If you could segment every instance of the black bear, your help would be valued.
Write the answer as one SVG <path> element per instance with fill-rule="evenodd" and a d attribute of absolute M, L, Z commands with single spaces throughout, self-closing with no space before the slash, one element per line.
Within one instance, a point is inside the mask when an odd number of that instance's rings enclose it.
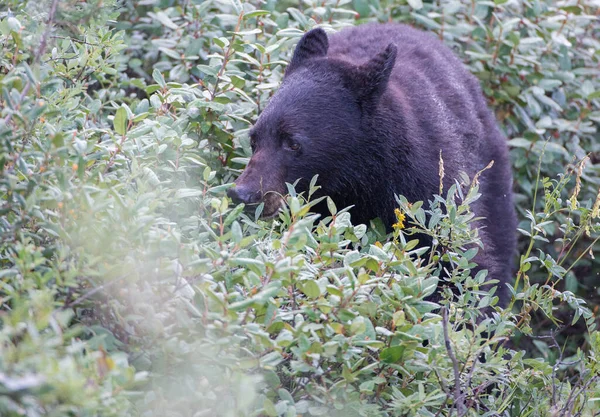
<path fill-rule="evenodd" d="M 329 37 L 320 27 L 307 32 L 298 43 L 280 88 L 260 116 L 250 134 L 253 155 L 247 167 L 228 194 L 234 199 L 250 205 L 264 202 L 264 216 L 274 216 L 280 209 L 286 185 L 300 179 L 298 188 L 301 192 L 316 173 L 324 194 L 331 197 L 338 207 L 354 206 L 351 212 L 354 223 L 365 223 L 379 216 L 389 229 L 394 222 L 395 194 L 402 194 L 410 201 L 429 201 L 439 190 L 439 156 L 441 150 L 444 161 L 446 191 L 462 170 L 472 177 L 494 160 L 493 167 L 480 176 L 481 199 L 473 207 L 474 215 L 485 218 L 480 233 L 485 249 L 475 258 L 481 269 L 488 269 L 490 278 L 500 280 L 499 293 L 502 303 L 508 299 L 504 283 L 509 282 L 516 241 L 516 216 L 513 204 L 511 172 L 506 141 L 497 126 L 494 115 L 488 108 L 477 80 L 443 43 L 430 34 L 400 24 L 370 24 L 346 29 Z"/>

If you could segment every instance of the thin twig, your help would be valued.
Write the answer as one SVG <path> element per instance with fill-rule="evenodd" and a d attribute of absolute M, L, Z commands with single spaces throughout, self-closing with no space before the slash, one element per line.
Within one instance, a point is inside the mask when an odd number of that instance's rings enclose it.
<path fill-rule="evenodd" d="M 84 44 L 92 46 L 102 46 L 101 44 L 86 42 L 88 41 L 81 40 L 74 38 L 62 36 L 54 35 L 50 38 L 69 40 L 75 42 Z"/>
<path fill-rule="evenodd" d="M 126 276 L 121 276 L 116 278 L 94 288 L 84 294 L 66 305 L 62 308 L 69 308 L 79 304 L 91 297 L 95 294 L 116 283 L 124 279 Z"/>
<path fill-rule="evenodd" d="M 564 416 L 571 414 L 575 405 L 575 401 L 579 396 L 587 391 L 589 387 L 592 383 L 596 383 L 598 380 L 598 376 L 591 377 L 585 384 L 581 385 L 583 379 L 582 375 L 580 381 L 576 384 L 580 387 L 578 391 L 576 388 L 572 389 L 568 397 L 564 407 L 561 410 L 559 415 Z M 575 394 L 576 390 L 578 392 Z"/>
<path fill-rule="evenodd" d="M 40 46 L 35 56 L 34 63 L 37 64 L 44 53 L 46 49 L 48 37 L 53 23 L 58 3 L 58 0 L 53 0 L 50 9 L 48 16 L 47 25 L 45 30 L 40 41 Z"/>
<path fill-rule="evenodd" d="M 40 41 L 40 47 L 37 52 L 34 56 L 34 64 L 38 64 L 42 54 L 44 53 L 47 45 L 47 40 L 55 15 L 57 7 L 58 0 L 53 0 L 48 17 L 47 25 L 45 30 Z M 31 83 L 29 79 L 21 94 L 19 102 L 17 105 L 21 104 L 31 87 Z M 12 119 L 13 113 L 9 113 L 4 119 L 4 122 L 7 123 Z"/>
<path fill-rule="evenodd" d="M 442 310 L 442 322 L 445 345 L 448 355 L 452 362 L 454 374 L 454 403 L 459 417 L 465 415 L 466 409 L 460 387 L 460 374 L 458 361 L 452 349 L 448 329 L 448 306 L 444 306 Z"/>
<path fill-rule="evenodd" d="M 245 13 L 241 12 L 238 18 L 237 24 L 234 30 L 234 33 L 228 46 L 223 57 L 223 62 L 217 74 L 215 83 L 214 88 L 211 94 L 211 101 L 213 101 L 218 93 L 218 89 L 220 78 L 223 74 L 228 63 L 231 57 L 235 51 L 233 49 L 233 44 L 235 40 L 237 32 L 239 32 L 242 24 L 244 14 Z"/>

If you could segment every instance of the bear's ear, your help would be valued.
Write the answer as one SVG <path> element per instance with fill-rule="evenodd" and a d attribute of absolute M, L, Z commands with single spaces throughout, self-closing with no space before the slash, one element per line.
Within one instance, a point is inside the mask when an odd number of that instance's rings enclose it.
<path fill-rule="evenodd" d="M 329 47 L 327 35 L 323 29 L 319 28 L 315 28 L 305 34 L 298 43 L 295 50 L 291 61 L 286 70 L 286 75 L 290 73 L 295 69 L 299 67 L 307 60 L 313 58 L 322 57 L 326 55 Z"/>
<path fill-rule="evenodd" d="M 386 48 L 386 49 L 358 68 L 357 75 L 358 89 L 359 95 L 362 100 L 377 100 L 385 90 L 390 76 L 395 64 L 397 53 L 397 48 L 395 44 L 391 43 Z"/>

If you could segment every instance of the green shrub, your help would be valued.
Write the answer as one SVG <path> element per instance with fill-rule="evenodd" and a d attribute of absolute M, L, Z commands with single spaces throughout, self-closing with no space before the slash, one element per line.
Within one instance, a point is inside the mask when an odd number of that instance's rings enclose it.
<path fill-rule="evenodd" d="M 600 214 L 597 126 L 600 110 L 598 5 L 594 2 L 510 1 L 308 1 L 303 3 L 266 1 L 66 1 L 25 2 L 10 0 L 0 5 L 0 196 L 0 415 L 155 416 L 374 416 L 499 415 L 503 416 L 598 415 L 600 335 L 596 330 L 599 222 Z M 290 52 L 301 34 L 317 24 L 334 31 L 351 24 L 389 20 L 406 22 L 432 31 L 453 47 L 477 76 L 509 139 L 514 164 L 522 247 L 510 309 L 499 309 L 493 291 L 481 286 L 486 273 L 471 274 L 478 237 L 468 205 L 478 198 L 477 182 L 464 177 L 430 205 L 398 199 L 404 224 L 386 237 L 378 223 L 354 226 L 348 213 L 329 202 L 331 217 L 320 219 L 310 213 L 311 195 L 297 195 L 290 184 L 287 211 L 270 223 L 231 205 L 224 192 L 245 165 L 251 153 L 246 130 L 279 85 Z M 416 231 L 432 234 L 442 246 L 426 254 L 410 237 Z M 442 260 L 453 266 L 450 279 L 440 278 Z M 438 288 L 443 295 L 437 304 L 425 299 Z M 496 313 L 483 318 L 482 308 Z"/>

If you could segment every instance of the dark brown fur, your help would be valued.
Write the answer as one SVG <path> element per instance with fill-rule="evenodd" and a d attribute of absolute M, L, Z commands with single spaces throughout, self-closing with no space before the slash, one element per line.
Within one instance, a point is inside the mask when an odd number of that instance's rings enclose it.
<path fill-rule="evenodd" d="M 506 142 L 498 128 L 493 113 L 488 109 L 477 79 L 471 74 L 446 46 L 430 34 L 397 24 L 371 24 L 344 30 L 328 38 L 323 29 L 315 29 L 307 33 L 299 42 L 280 89 L 261 115 L 251 133 L 254 154 L 248 166 L 229 194 L 236 199 L 251 204 L 265 201 L 265 214 L 274 216 L 281 202 L 278 193 L 285 194 L 285 184 L 301 179 L 299 187 L 303 190 L 314 175 L 318 174 L 323 193 L 332 197 L 338 207 L 354 206 L 351 212 L 354 223 L 364 223 L 379 216 L 389 229 L 394 221 L 395 194 L 403 194 L 410 202 L 430 200 L 439 188 L 438 162 L 441 149 L 445 168 L 445 190 L 450 187 L 460 171 L 465 171 L 471 178 L 493 160 L 494 166 L 481 176 L 481 198 L 473 208 L 476 216 L 483 217 L 481 234 L 485 249 L 475 258 L 482 268 L 489 269 L 489 276 L 503 283 L 509 282 L 516 241 L 516 220 L 511 188 L 512 180 Z M 501 298 L 507 300 L 507 294 L 501 285 Z"/>

